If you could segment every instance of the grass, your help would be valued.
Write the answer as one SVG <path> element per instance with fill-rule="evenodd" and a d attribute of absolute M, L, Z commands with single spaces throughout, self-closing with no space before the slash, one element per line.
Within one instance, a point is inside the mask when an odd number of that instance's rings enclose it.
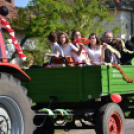
<path fill-rule="evenodd" d="M 62 129 L 56 129 L 55 132 L 55 134 L 57 133 L 61 133 L 65 131 Z"/>

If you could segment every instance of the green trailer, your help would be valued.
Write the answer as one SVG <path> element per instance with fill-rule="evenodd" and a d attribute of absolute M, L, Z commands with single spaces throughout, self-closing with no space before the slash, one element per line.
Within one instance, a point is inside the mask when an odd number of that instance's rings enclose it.
<path fill-rule="evenodd" d="M 54 133 L 54 129 L 62 129 L 66 130 L 75 129 L 83 129 L 81 128 L 90 129 L 95 129 L 97 134 L 125 134 L 125 118 L 133 118 L 134 114 L 133 115 L 133 110 L 134 101 L 133 103 L 134 89 L 134 82 L 128 82 L 123 76 L 119 70 L 115 68 L 103 65 L 101 66 L 96 66 L 74 67 L 50 68 L 42 68 L 28 69 L 24 70 L 31 78 L 31 82 L 23 82 L 22 85 L 28 89 L 28 95 L 33 101 L 36 105 L 31 108 L 37 113 L 34 119 L 34 123 L 36 124 L 37 128 L 34 133 L 37 134 L 43 134 L 47 133 L 51 134 Z M 120 66 L 125 73 L 128 78 L 134 78 L 134 66 L 127 65 Z M 112 94 L 117 94 L 122 97 L 122 101 L 117 104 L 111 98 Z M 78 127 L 76 120 L 79 120 L 81 124 L 81 127 Z"/>

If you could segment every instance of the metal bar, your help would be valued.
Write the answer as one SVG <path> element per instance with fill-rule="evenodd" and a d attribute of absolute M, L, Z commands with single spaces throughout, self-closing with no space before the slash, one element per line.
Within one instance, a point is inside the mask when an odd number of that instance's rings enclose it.
<path fill-rule="evenodd" d="M 36 113 L 36 115 L 47 115 L 50 116 L 48 114 L 44 113 Z M 60 114 L 56 114 L 55 112 L 55 115 L 62 115 Z M 74 114 L 68 114 L 71 115 L 76 115 Z"/>
<path fill-rule="evenodd" d="M 69 115 L 83 115 L 89 113 L 94 113 L 94 110 L 92 109 L 85 109 L 81 110 L 72 110 L 72 112 L 68 112 Z M 35 110 L 36 115 L 48 115 L 48 113 L 46 112 L 40 112 Z M 53 109 L 52 112 L 56 115 L 62 115 L 60 114 L 59 113 L 54 111 Z"/>

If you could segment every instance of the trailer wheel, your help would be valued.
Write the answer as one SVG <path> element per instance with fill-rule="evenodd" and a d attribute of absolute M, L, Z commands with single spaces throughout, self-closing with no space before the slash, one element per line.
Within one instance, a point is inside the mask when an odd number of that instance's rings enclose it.
<path fill-rule="evenodd" d="M 125 122 L 124 115 L 121 109 L 117 104 L 113 103 L 109 103 L 101 107 L 98 114 L 96 118 L 95 125 L 95 130 L 97 134 L 125 134 Z"/>
<path fill-rule="evenodd" d="M 34 129 L 33 120 L 34 114 L 32 110 L 31 109 L 32 100 L 26 96 L 27 92 L 27 90 L 23 87 L 20 85 L 20 81 L 17 79 L 12 77 L 12 75 L 4 73 L 0 73 L 0 133 L 7 134 L 33 134 Z"/>

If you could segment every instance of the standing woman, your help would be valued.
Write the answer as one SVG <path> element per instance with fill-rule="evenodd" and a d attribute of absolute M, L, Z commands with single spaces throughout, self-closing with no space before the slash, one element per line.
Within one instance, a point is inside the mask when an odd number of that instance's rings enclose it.
<path fill-rule="evenodd" d="M 80 46 L 78 50 L 75 46 L 71 44 L 68 36 L 65 32 L 62 32 L 58 34 L 58 43 L 61 47 L 64 55 L 64 57 L 72 57 L 72 52 L 77 53 L 75 54 L 80 55 L 82 50 L 82 45 L 84 44 L 79 44 Z"/>
<path fill-rule="evenodd" d="M 104 62 L 105 56 L 104 57 L 105 52 L 104 54 L 106 48 L 105 44 L 104 46 L 101 46 L 101 42 L 99 38 L 97 37 L 96 33 L 91 33 L 93 34 L 90 34 L 89 38 L 90 42 L 88 46 L 86 46 L 87 53 L 89 58 L 91 62 L 91 64 L 96 65 L 106 65 L 108 64 Z"/>
<path fill-rule="evenodd" d="M 78 56 L 76 53 L 72 52 L 72 56 L 75 60 L 75 62 L 82 63 L 90 63 L 90 61 L 86 52 L 86 49 L 84 45 L 83 46 L 82 51 L 80 55 Z M 77 38 L 81 38 L 81 32 L 77 30 L 72 32 L 71 41 L 74 42 L 74 40 L 79 39 Z M 80 45 L 79 47 L 79 43 L 77 43 L 72 45 L 76 46 L 75 47 L 79 49 Z"/>

